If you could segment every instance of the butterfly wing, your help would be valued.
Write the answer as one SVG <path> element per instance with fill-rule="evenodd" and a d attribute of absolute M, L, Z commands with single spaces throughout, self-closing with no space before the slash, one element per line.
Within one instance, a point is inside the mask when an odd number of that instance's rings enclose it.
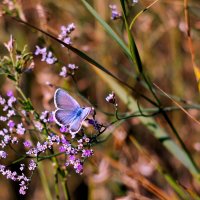
<path fill-rule="evenodd" d="M 73 111 L 69 111 L 61 109 L 57 109 L 53 114 L 55 122 L 59 125 L 62 126 L 66 126 L 70 124 L 75 118 L 76 116 L 74 112 Z"/>
<path fill-rule="evenodd" d="M 80 107 L 80 106 L 76 100 L 72 97 L 64 90 L 59 88 L 60 89 L 57 89 L 54 95 L 54 103 L 56 107 L 56 108 L 61 109 L 68 111 L 72 111 Z"/>
<path fill-rule="evenodd" d="M 91 112 L 91 108 L 89 107 L 85 107 L 87 108 L 81 108 L 82 110 L 80 115 L 75 117 L 75 119 L 70 123 L 69 130 L 70 133 L 73 134 L 77 133 L 81 128 L 83 122 L 90 113 Z"/>

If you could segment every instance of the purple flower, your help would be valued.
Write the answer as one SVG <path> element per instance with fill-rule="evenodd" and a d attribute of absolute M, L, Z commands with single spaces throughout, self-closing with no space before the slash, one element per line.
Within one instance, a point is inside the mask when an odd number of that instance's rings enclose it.
<path fill-rule="evenodd" d="M 41 120 L 45 123 L 49 122 L 48 121 L 48 116 L 49 112 L 47 111 L 43 111 L 40 116 L 40 120 Z"/>
<path fill-rule="evenodd" d="M 11 140 L 11 136 L 9 135 L 5 135 L 3 139 L 3 141 L 6 143 L 4 144 L 8 144 Z"/>
<path fill-rule="evenodd" d="M 70 163 L 73 164 L 76 158 L 75 155 L 69 155 L 69 159 L 68 157 Z"/>
<path fill-rule="evenodd" d="M 63 66 L 61 72 L 58 74 L 62 77 L 67 77 L 67 67 L 65 66 Z"/>
<path fill-rule="evenodd" d="M 66 147 L 64 146 L 60 146 L 59 149 L 60 152 L 65 152 L 66 151 Z"/>
<path fill-rule="evenodd" d="M 47 52 L 47 48 L 46 47 L 42 48 L 40 48 L 40 47 L 36 45 L 36 48 L 35 55 L 40 55 L 41 53 L 42 57 L 46 58 Z"/>
<path fill-rule="evenodd" d="M 0 116 L 0 121 L 5 121 L 9 118 L 3 116 Z"/>
<path fill-rule="evenodd" d="M 83 149 L 82 152 L 82 157 L 89 157 L 93 155 L 93 150 L 89 149 Z"/>
<path fill-rule="evenodd" d="M 67 26 L 61 26 L 61 32 L 58 36 L 58 39 L 62 40 L 63 42 L 69 45 L 72 45 L 71 38 L 68 36 L 72 33 L 71 32 L 75 30 L 75 26 L 74 23 L 72 23 Z M 64 45 L 62 45 L 60 46 L 64 47 Z"/>
<path fill-rule="evenodd" d="M 52 112 L 50 112 L 48 120 L 49 124 L 50 123 L 54 122 L 54 118 Z"/>
<path fill-rule="evenodd" d="M 84 138 L 85 142 L 88 143 L 90 142 L 90 138 L 86 138 L 88 137 Z"/>
<path fill-rule="evenodd" d="M 26 190 L 29 188 L 26 186 L 26 182 L 24 181 L 20 181 L 22 182 L 18 185 L 20 186 L 19 192 L 21 195 L 25 195 L 26 194 Z"/>
<path fill-rule="evenodd" d="M 10 40 L 6 43 L 4 43 L 4 45 L 10 53 L 13 49 L 14 41 L 12 35 L 10 35 Z M 8 4 L 9 6 L 11 2 L 13 4 L 13 2 L 6 0 L 7 1 L 4 0 L 4 2 L 8 2 L 10 3 Z M 14 6 L 15 5 L 13 5 L 13 6 Z"/>
<path fill-rule="evenodd" d="M 75 70 L 79 68 L 79 67 L 74 64 L 68 64 L 68 68 L 72 70 Z"/>
<path fill-rule="evenodd" d="M 14 96 L 10 96 L 9 100 L 8 98 L 8 103 L 7 103 L 9 107 L 10 107 L 14 106 L 12 105 L 15 101 L 16 103 L 16 98 Z"/>
<path fill-rule="evenodd" d="M 105 98 L 107 102 L 112 103 L 110 104 L 115 104 L 117 106 L 116 102 L 115 93 L 113 92 L 111 93 Z"/>
<path fill-rule="evenodd" d="M 69 142 L 62 134 L 61 139 L 61 143 L 64 144 L 69 144 Z"/>
<path fill-rule="evenodd" d="M 34 171 L 37 166 L 37 164 L 34 160 L 30 160 L 28 168 L 30 171 Z"/>
<path fill-rule="evenodd" d="M 74 23 L 69 24 L 66 28 L 67 29 L 65 29 L 67 34 L 71 34 L 71 32 L 75 30 L 75 26 Z"/>
<path fill-rule="evenodd" d="M 62 126 L 60 129 L 60 132 L 63 133 L 67 132 L 68 130 L 66 126 Z"/>
<path fill-rule="evenodd" d="M 30 147 L 32 146 L 31 142 L 27 140 L 23 143 L 24 145 L 24 146 L 29 148 Z"/>
<path fill-rule="evenodd" d="M 0 105 L 4 105 L 6 102 L 6 100 L 0 96 Z"/>
<path fill-rule="evenodd" d="M 7 124 L 9 128 L 13 128 L 15 125 L 16 124 L 12 121 L 14 120 L 9 120 Z"/>
<path fill-rule="evenodd" d="M 57 60 L 57 58 L 53 57 L 53 55 L 51 51 L 49 51 L 47 55 L 45 61 L 46 59 L 47 64 L 54 64 Z"/>
<path fill-rule="evenodd" d="M 43 127 L 43 125 L 38 121 L 34 123 L 35 127 L 40 131 L 42 131 Z"/>
<path fill-rule="evenodd" d="M 18 141 L 17 137 L 13 137 L 11 141 L 12 144 L 17 144 L 18 142 Z"/>
<path fill-rule="evenodd" d="M 74 169 L 76 169 L 76 173 L 82 174 L 83 170 L 83 165 L 79 159 L 78 158 L 74 164 Z"/>
<path fill-rule="evenodd" d="M 75 30 L 75 26 L 74 23 L 72 23 L 67 26 L 61 26 L 61 32 L 58 37 L 61 41 L 62 40 L 70 34 L 71 34 L 71 32 Z"/>
<path fill-rule="evenodd" d="M 22 123 L 21 123 L 17 125 L 16 133 L 20 135 L 23 135 L 25 132 L 25 128 L 24 128 Z"/>
<path fill-rule="evenodd" d="M 57 60 L 58 59 L 54 57 L 52 52 L 51 51 L 47 52 L 47 48 L 45 47 L 46 48 L 41 48 L 38 46 L 36 46 L 35 56 L 36 55 L 42 55 L 42 57 L 41 61 L 46 61 L 48 65 L 49 64 L 54 64 Z"/>
<path fill-rule="evenodd" d="M 9 97 L 12 97 L 13 95 L 13 91 L 9 90 L 7 93 L 8 98 Z"/>
<path fill-rule="evenodd" d="M 68 45 L 72 45 L 72 42 L 70 37 L 67 37 L 63 39 L 63 42 L 67 44 Z M 64 47 L 64 45 L 61 46 Z"/>
<path fill-rule="evenodd" d="M 7 157 L 7 153 L 6 152 L 1 150 L 0 153 L 0 158 L 6 158 Z"/>
<path fill-rule="evenodd" d="M 122 16 L 120 12 L 118 12 L 117 7 L 116 5 L 109 5 L 110 9 L 111 9 L 112 13 L 111 19 L 114 20 L 121 18 Z"/>
<path fill-rule="evenodd" d="M 10 118 L 11 116 L 15 116 L 16 114 L 14 110 L 8 110 L 7 117 Z"/>
<path fill-rule="evenodd" d="M 23 171 L 25 167 L 25 164 L 20 164 L 20 169 L 19 167 L 20 171 Z"/>

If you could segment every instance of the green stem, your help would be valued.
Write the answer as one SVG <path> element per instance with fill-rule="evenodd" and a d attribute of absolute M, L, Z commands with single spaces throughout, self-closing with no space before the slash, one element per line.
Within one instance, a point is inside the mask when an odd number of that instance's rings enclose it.
<path fill-rule="evenodd" d="M 24 94 L 21 89 L 18 85 L 19 84 L 16 84 L 16 88 L 17 90 L 25 101 L 29 101 L 28 100 Z"/>
<path fill-rule="evenodd" d="M 196 163 L 193 159 L 190 153 L 182 140 L 179 135 L 177 131 L 169 118 L 165 111 L 162 111 L 163 116 L 169 125 L 171 129 L 174 133 L 180 144 L 183 149 L 191 162 L 198 173 L 200 172 L 198 167 Z"/>
<path fill-rule="evenodd" d="M 63 177 L 62 176 L 62 181 L 61 182 L 64 194 L 65 200 L 70 200 L 70 198 L 68 188 L 66 181 L 67 180 Z"/>
<path fill-rule="evenodd" d="M 44 170 L 43 163 L 38 163 L 39 172 L 40 174 L 41 180 L 44 190 L 47 200 L 53 200 L 51 193 L 50 188 L 48 184 L 48 181 L 44 172 Z"/>
<path fill-rule="evenodd" d="M 59 191 L 58 182 L 58 178 L 57 169 L 56 167 L 54 175 L 55 179 L 55 187 L 56 199 L 59 200 L 60 198 Z"/>

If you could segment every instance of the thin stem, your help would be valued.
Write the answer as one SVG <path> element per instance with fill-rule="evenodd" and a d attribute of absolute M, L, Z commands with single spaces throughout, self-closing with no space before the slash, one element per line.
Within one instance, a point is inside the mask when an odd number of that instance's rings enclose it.
<path fill-rule="evenodd" d="M 165 111 L 162 110 L 163 116 L 167 122 L 174 133 L 179 142 L 187 155 L 193 165 L 198 172 L 199 172 L 199 169 L 197 165 L 193 159 L 190 153 L 182 140 L 179 135 L 177 131 L 169 118 Z"/>
<path fill-rule="evenodd" d="M 47 200 L 53 200 L 50 190 L 50 188 L 48 184 L 48 181 L 44 172 L 43 163 L 38 163 L 38 166 L 41 179 L 42 183 L 46 196 Z"/>
<path fill-rule="evenodd" d="M 158 0 L 156 0 L 153 2 L 148 6 L 144 9 L 139 12 L 133 19 L 131 22 L 131 23 L 129 27 L 130 31 L 132 28 L 132 27 L 134 24 L 136 20 L 140 15 L 146 11 L 155 4 Z"/>
<path fill-rule="evenodd" d="M 65 200 L 70 200 L 69 192 L 68 187 L 66 181 L 66 179 L 62 177 L 62 179 L 61 184 L 63 189 Z"/>
<path fill-rule="evenodd" d="M 58 181 L 58 176 L 57 169 L 56 167 L 54 175 L 55 183 L 54 188 L 55 186 L 56 199 L 59 200 L 60 198 L 59 192 Z"/>

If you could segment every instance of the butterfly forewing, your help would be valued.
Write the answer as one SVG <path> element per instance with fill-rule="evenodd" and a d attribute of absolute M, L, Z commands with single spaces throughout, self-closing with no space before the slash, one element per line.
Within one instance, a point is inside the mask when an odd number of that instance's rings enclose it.
<path fill-rule="evenodd" d="M 59 89 L 56 90 L 54 97 L 54 101 L 55 105 L 57 108 L 69 111 L 72 111 L 80 107 L 80 106 L 76 100 L 72 97 L 65 91 L 59 88 Z"/>

